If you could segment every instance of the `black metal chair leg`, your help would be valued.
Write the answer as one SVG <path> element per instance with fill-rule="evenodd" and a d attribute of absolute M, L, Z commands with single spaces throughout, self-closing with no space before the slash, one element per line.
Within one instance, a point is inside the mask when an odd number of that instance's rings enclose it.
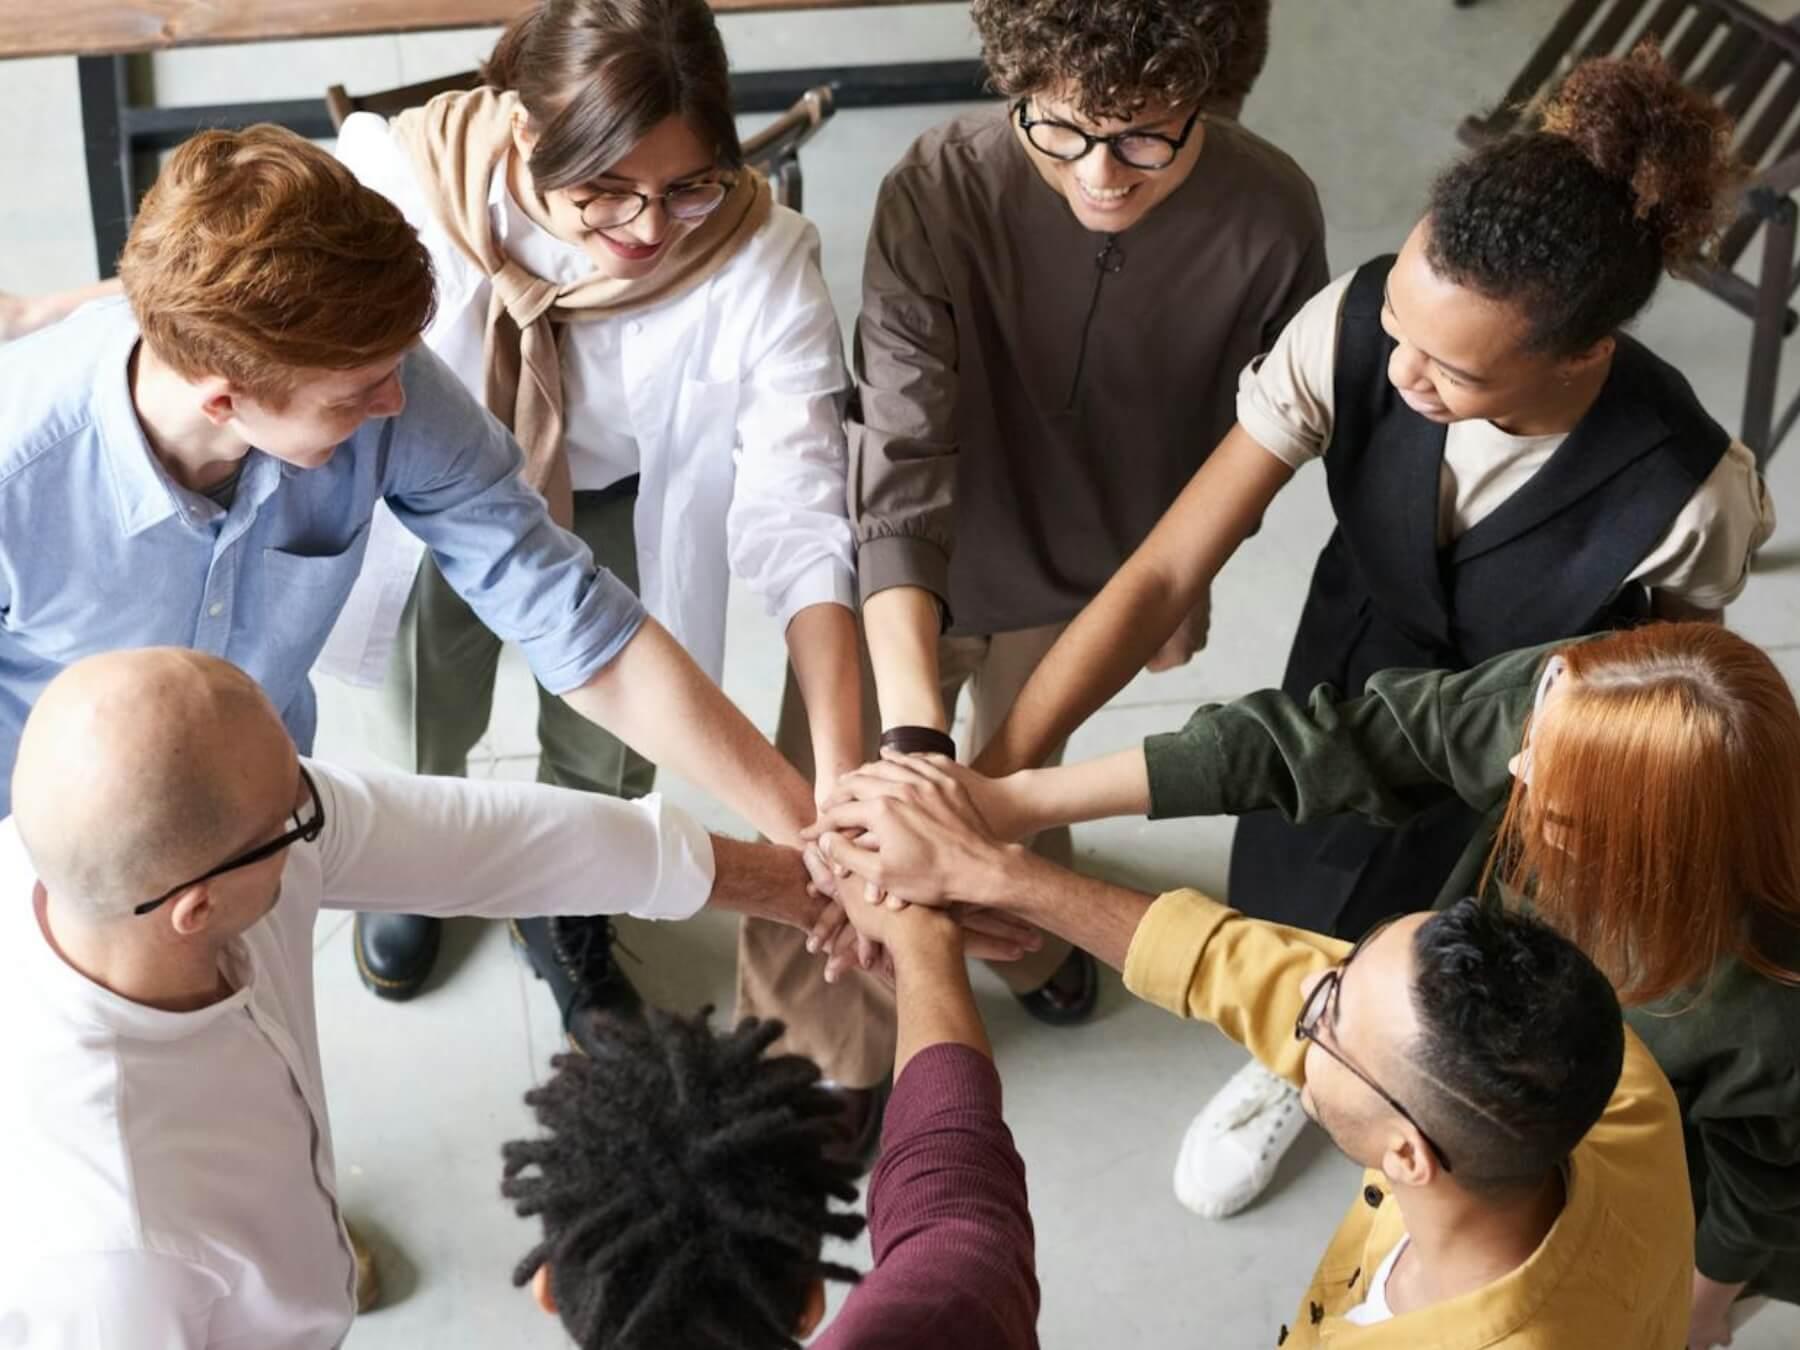
<path fill-rule="evenodd" d="M 125 57 L 79 57 L 77 63 L 91 213 L 99 274 L 103 278 L 112 276 L 123 248 L 136 198 L 131 148 L 125 143 L 122 122 L 127 97 Z"/>
<path fill-rule="evenodd" d="M 1763 259 L 1758 281 L 1751 350 L 1748 364 L 1743 418 L 1740 435 L 1762 466 L 1767 463 L 1775 448 L 1772 440 L 1774 404 L 1786 331 L 1787 305 L 1794 262 L 1797 211 L 1794 200 L 1765 188 L 1756 188 L 1750 194 L 1751 204 L 1765 219 Z"/>

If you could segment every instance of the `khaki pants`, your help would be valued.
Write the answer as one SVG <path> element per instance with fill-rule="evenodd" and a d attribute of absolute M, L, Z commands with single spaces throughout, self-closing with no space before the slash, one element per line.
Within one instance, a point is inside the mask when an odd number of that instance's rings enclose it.
<path fill-rule="evenodd" d="M 399 768 L 430 775 L 466 776 L 468 754 L 489 726 L 502 643 L 448 584 L 429 555 L 423 561 L 405 610 L 383 687 L 367 701 L 375 715 L 363 719 L 380 753 Z M 538 686 L 539 782 L 619 797 L 641 797 L 653 787 L 655 766 L 556 696 Z M 638 581 L 633 525 L 634 491 L 576 492 L 571 530 L 589 546 L 597 561 L 635 591 Z"/>
<path fill-rule="evenodd" d="M 822 980 L 820 959 L 805 952 L 804 935 L 789 927 L 749 918 L 741 924 L 738 960 L 738 1015 L 783 1019 L 788 1029 L 779 1049 L 815 1058 L 828 1078 L 845 1087 L 864 1088 L 882 1081 L 891 1070 L 896 1036 L 892 991 L 877 979 L 853 970 L 831 985 Z M 969 751 L 983 746 L 1002 721 L 1022 687 L 1066 625 L 1059 624 L 985 637 L 940 638 L 938 667 L 946 711 L 954 718 L 958 697 L 967 684 L 973 701 Z M 1014 992 L 1029 992 L 1042 986 L 1065 960 L 1071 947 L 1064 941 L 1046 936 L 1043 947 L 1019 961 L 992 965 Z M 812 767 L 803 711 L 790 674 L 776 743 L 810 780 Z M 1031 846 L 1040 854 L 1067 867 L 1073 858 L 1068 830 L 1060 829 L 1039 835 Z M 871 756 L 879 722 L 865 653 L 864 722 Z M 1061 762 L 1061 746 L 1047 762 Z"/>

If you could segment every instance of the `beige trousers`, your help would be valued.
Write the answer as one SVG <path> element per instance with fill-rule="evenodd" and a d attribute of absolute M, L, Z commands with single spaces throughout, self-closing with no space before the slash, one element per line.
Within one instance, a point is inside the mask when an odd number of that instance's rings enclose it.
<path fill-rule="evenodd" d="M 746 919 L 740 927 L 737 980 L 738 1015 L 783 1019 L 788 1030 L 778 1049 L 813 1057 L 831 1081 L 855 1089 L 881 1082 L 891 1070 L 896 1036 L 892 991 L 878 979 L 852 971 L 830 985 L 822 980 L 820 959 L 805 952 L 803 933 L 764 920 Z M 1025 682 L 1067 625 L 1059 624 L 985 637 L 952 637 L 939 639 L 939 670 L 945 708 L 953 720 L 962 689 L 967 685 L 973 704 L 967 754 L 982 747 L 999 726 Z M 1019 961 L 991 966 L 1016 993 L 1040 988 L 1066 959 L 1070 944 L 1046 935 L 1043 947 Z M 812 764 L 803 708 L 789 672 L 776 744 L 810 781 Z M 1031 844 L 1038 853 L 1067 867 L 1073 858 L 1068 830 L 1060 829 L 1039 835 Z M 879 720 L 865 653 L 864 724 L 872 758 Z M 1059 763 L 1063 749 L 1059 746 L 1048 762 Z"/>

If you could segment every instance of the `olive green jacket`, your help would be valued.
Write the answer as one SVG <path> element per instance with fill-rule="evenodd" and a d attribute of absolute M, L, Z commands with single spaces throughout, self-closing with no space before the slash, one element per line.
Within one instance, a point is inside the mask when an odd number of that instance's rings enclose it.
<path fill-rule="evenodd" d="M 1439 897 L 1416 897 L 1420 906 L 1474 892 L 1512 785 L 1507 763 L 1520 747 L 1542 664 L 1561 643 L 1502 655 L 1465 672 L 1385 671 L 1371 678 L 1362 697 L 1345 700 L 1327 685 L 1316 689 L 1304 707 L 1274 689 L 1197 710 L 1180 731 L 1145 741 L 1153 818 L 1231 814 L 1273 807 L 1297 822 L 1350 811 L 1382 824 L 1394 824 L 1452 793 L 1486 816 Z M 1749 1281 L 1757 1291 L 1800 1303 L 1800 990 L 1763 977 L 1732 960 L 1701 990 L 1628 1011 L 1628 1020 L 1670 1078 L 1682 1106 L 1701 1272 L 1721 1282 Z M 1645 1178 L 1645 1184 L 1680 1184 L 1675 1178 Z M 1800 941 L 1794 941 L 1794 966 L 1800 967 Z"/>

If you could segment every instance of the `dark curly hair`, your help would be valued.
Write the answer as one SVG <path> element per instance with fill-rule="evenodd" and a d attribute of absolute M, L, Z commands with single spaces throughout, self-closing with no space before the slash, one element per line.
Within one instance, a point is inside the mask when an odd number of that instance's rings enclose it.
<path fill-rule="evenodd" d="M 1012 99 L 1067 86 L 1077 114 L 1094 121 L 1131 119 L 1146 105 L 1176 107 L 1198 101 L 1209 110 L 1235 117 L 1263 67 L 1268 53 L 1271 0 L 974 0 L 973 12 L 991 82 L 1002 95 Z"/>
<path fill-rule="evenodd" d="M 824 1157 L 840 1107 L 819 1084 L 819 1069 L 809 1058 L 764 1054 L 785 1029 L 779 1021 L 746 1019 L 731 1033 L 717 1034 L 708 1026 L 709 1008 L 688 1019 L 651 1009 L 644 1020 L 608 1023 L 594 1056 L 558 1054 L 551 1080 L 525 1096 L 546 1136 L 505 1144 L 502 1189 L 522 1217 L 540 1216 L 544 1235 L 515 1268 L 513 1282 L 523 1286 L 545 1263 L 564 1328 L 583 1350 L 798 1350 L 794 1334 L 812 1281 L 820 1276 L 854 1283 L 857 1272 L 819 1259 L 823 1237 L 855 1238 L 865 1226 L 861 1216 L 832 1209 L 831 1201 L 854 1202 L 856 1168 Z"/>
<path fill-rule="evenodd" d="M 1479 1189 L 1537 1184 L 1563 1163 L 1605 1110 L 1621 1073 L 1624 1051 L 1623 1017 L 1610 981 L 1580 949 L 1544 922 L 1494 901 L 1466 898 L 1428 918 L 1415 932 L 1412 1001 L 1421 1029 L 1410 1051 L 1414 1081 L 1410 1092 L 1437 1142 L 1444 1146 L 1459 1184 Z"/>
<path fill-rule="evenodd" d="M 1665 269 L 1678 271 L 1704 257 L 1717 236 L 1741 172 L 1730 151 L 1731 121 L 1715 103 L 1681 84 L 1648 39 L 1627 57 L 1588 60 L 1575 67 L 1545 107 L 1538 125 L 1481 147 L 1441 175 L 1430 193 L 1428 262 L 1439 275 L 1493 298 L 1521 303 L 1530 317 L 1529 349 L 1558 357 L 1578 355 L 1619 329 L 1647 305 Z"/>

